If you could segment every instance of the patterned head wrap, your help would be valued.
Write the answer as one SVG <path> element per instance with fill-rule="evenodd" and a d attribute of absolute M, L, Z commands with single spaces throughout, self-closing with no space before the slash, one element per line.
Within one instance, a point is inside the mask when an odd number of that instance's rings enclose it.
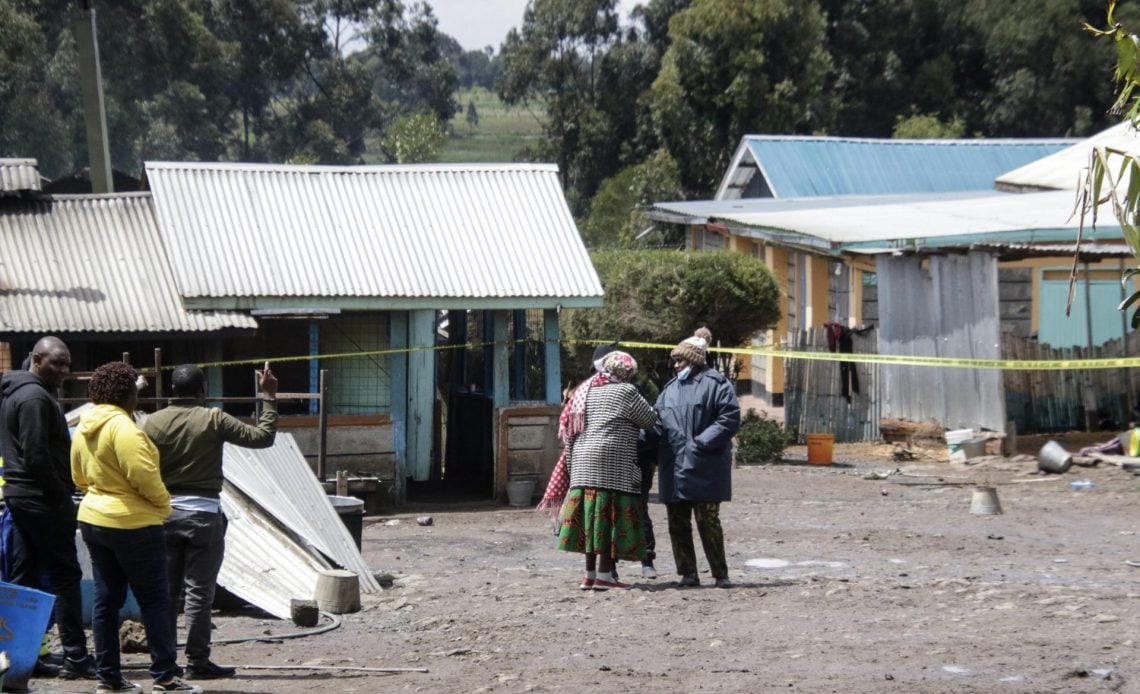
<path fill-rule="evenodd" d="M 610 374 L 616 379 L 622 382 L 629 382 L 637 371 L 637 364 L 633 357 L 627 353 L 620 351 L 613 351 L 606 355 L 603 360 L 603 365 L 604 371 Z"/>

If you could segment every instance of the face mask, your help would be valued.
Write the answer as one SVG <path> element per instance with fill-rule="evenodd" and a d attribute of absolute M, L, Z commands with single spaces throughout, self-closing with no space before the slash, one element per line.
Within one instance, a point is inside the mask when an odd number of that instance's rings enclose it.
<path fill-rule="evenodd" d="M 677 374 L 677 378 L 682 381 L 686 380 L 690 374 L 692 370 L 692 365 L 687 366 L 679 372 Z"/>

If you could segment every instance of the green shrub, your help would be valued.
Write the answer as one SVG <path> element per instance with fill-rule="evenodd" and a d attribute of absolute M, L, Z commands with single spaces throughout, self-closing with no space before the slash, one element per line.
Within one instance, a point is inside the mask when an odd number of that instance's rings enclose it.
<path fill-rule="evenodd" d="M 791 437 L 781 424 L 763 414 L 757 414 L 756 410 L 750 408 L 743 419 L 736 437 L 736 462 L 740 464 L 750 464 L 774 462 L 782 459 L 784 449 L 791 441 Z"/>

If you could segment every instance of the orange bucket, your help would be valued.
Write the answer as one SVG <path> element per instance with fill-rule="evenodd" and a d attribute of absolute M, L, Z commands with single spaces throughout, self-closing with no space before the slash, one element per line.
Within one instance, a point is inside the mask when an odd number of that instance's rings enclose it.
<path fill-rule="evenodd" d="M 807 463 L 815 465 L 830 465 L 832 462 L 834 439 L 834 434 L 806 434 L 807 450 Z"/>

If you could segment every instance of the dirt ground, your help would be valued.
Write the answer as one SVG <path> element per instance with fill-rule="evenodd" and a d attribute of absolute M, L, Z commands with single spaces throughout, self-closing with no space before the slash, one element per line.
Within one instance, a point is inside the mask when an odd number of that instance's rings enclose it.
<path fill-rule="evenodd" d="M 607 593 L 578 591 L 582 557 L 555 550 L 551 523 L 543 514 L 499 505 L 426 505 L 366 519 L 363 554 L 375 571 L 393 574 L 392 588 L 363 598 L 363 609 L 326 634 L 281 640 L 294 626 L 256 613 L 218 613 L 216 638 L 261 637 L 265 640 L 215 646 L 215 661 L 241 667 L 235 679 L 201 683 L 211 692 L 696 692 L 1140 692 L 1140 569 L 1125 562 L 1140 561 L 1140 478 L 1105 464 L 1056 476 L 1038 475 L 1033 458 L 984 458 L 970 465 L 935 461 L 945 447 L 925 449 L 916 462 L 895 462 L 892 446 L 838 445 L 832 466 L 807 466 L 802 446 L 789 449 L 787 463 L 734 469 L 734 501 L 721 505 L 733 589 L 714 589 L 702 560 L 702 588 L 678 589 L 662 505 L 650 506 L 658 538 L 658 580 L 641 579 L 635 567 L 623 564 L 622 578 L 636 587 Z M 969 512 L 976 485 L 994 485 L 1003 514 L 978 516 Z M 389 674 L 342 671 L 250 669 L 251 665 L 423 669 Z M 128 676 L 145 682 L 144 656 L 130 655 Z M 1073 451 L 1094 436 L 1058 438 Z M 1045 439 L 1021 438 L 1021 451 L 1034 452 Z M 1069 481 L 1092 480 L 1093 489 L 1073 490 Z M 56 691 L 56 682 L 37 681 L 40 691 Z M 419 526 L 416 517 L 432 515 L 432 526 Z"/>

